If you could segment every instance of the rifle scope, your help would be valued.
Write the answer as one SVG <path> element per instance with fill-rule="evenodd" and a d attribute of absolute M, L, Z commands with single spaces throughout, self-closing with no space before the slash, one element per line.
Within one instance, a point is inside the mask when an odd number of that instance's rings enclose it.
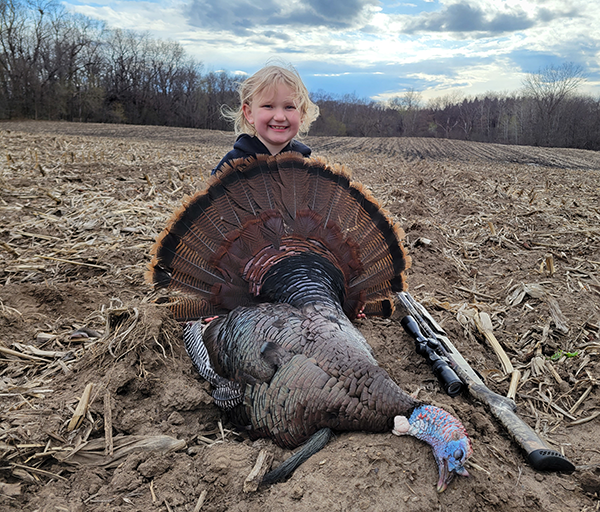
<path fill-rule="evenodd" d="M 435 337 L 425 337 L 422 333 L 416 320 L 412 316 L 408 315 L 401 319 L 401 324 L 407 333 L 414 339 L 417 353 L 425 357 L 431 366 L 434 374 L 438 379 L 445 391 L 449 396 L 454 397 L 461 393 L 464 385 L 462 381 L 450 366 L 447 360 L 444 358 L 440 342 Z"/>

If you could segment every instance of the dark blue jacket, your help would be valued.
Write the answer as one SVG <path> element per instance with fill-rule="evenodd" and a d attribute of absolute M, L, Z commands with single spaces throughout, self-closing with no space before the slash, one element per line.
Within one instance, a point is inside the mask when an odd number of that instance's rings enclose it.
<path fill-rule="evenodd" d="M 224 164 L 235 159 L 253 156 L 260 154 L 270 155 L 270 151 L 266 147 L 256 136 L 251 136 L 247 134 L 241 134 L 237 139 L 232 150 L 228 152 L 213 170 L 211 174 L 215 174 Z M 297 152 L 301 154 L 305 157 L 309 157 L 311 153 L 311 149 L 304 144 L 292 139 L 279 153 L 288 152 Z"/>

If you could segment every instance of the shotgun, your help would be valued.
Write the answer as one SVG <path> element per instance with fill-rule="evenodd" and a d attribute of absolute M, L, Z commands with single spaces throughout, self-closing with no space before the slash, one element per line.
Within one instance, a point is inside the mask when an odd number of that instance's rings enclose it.
<path fill-rule="evenodd" d="M 457 396 L 465 387 L 473 397 L 487 405 L 492 413 L 504 426 L 513 438 L 527 453 L 529 463 L 537 470 L 571 472 L 575 470 L 575 466 L 559 452 L 549 449 L 538 436 L 533 429 L 517 416 L 515 402 L 490 390 L 447 337 L 445 332 L 427 311 L 423 305 L 416 301 L 406 292 L 400 292 L 397 296 L 406 313 L 401 322 L 402 326 L 415 341 L 417 345 L 417 351 L 427 358 L 449 396 Z"/>

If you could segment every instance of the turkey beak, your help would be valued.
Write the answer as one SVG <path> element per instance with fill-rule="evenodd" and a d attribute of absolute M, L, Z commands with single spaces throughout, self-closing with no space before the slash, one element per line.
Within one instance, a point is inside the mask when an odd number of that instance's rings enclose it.
<path fill-rule="evenodd" d="M 448 464 L 445 459 L 439 466 L 439 478 L 437 488 L 438 494 L 444 491 L 452 480 L 454 476 L 454 472 L 449 472 L 448 468 Z"/>
<path fill-rule="evenodd" d="M 438 493 L 445 491 L 448 486 L 453 479 L 455 474 L 466 477 L 470 476 L 466 469 L 462 466 L 457 466 L 454 470 L 450 471 L 448 469 L 448 463 L 444 460 L 439 469 L 439 478 L 437 488 Z"/>

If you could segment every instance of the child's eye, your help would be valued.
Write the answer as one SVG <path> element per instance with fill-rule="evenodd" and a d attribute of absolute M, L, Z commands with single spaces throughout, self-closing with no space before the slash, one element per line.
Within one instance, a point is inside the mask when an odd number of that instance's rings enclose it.
<path fill-rule="evenodd" d="M 285 109 L 290 110 L 296 110 L 296 109 L 295 105 L 289 105 L 285 107 L 287 108 Z"/>

